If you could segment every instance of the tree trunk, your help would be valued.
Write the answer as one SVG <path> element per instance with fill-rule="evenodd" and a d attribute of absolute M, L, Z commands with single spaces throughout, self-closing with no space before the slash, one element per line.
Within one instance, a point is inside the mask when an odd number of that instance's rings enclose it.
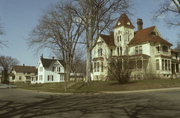
<path fill-rule="evenodd" d="M 70 81 L 70 77 L 71 65 L 70 63 L 66 63 L 65 67 L 66 65 L 65 70 L 65 81 L 64 88 L 66 92 L 68 88 L 67 83 L 68 82 Z"/>
<path fill-rule="evenodd" d="M 89 48 L 87 46 L 86 48 L 86 81 L 84 82 L 88 82 L 91 81 L 91 52 Z"/>
<path fill-rule="evenodd" d="M 3 75 L 2 79 L 3 77 L 2 83 L 8 84 L 9 83 L 8 78 L 8 70 L 4 69 L 3 71 Z"/>

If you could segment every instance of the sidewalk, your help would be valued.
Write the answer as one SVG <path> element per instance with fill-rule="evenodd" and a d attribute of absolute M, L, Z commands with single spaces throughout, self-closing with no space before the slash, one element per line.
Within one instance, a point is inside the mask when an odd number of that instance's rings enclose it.
<path fill-rule="evenodd" d="M 180 87 L 176 87 L 172 88 L 167 88 L 153 89 L 142 90 L 138 90 L 124 91 L 103 91 L 100 93 L 104 93 L 107 94 L 105 93 L 110 94 L 115 94 L 128 93 L 137 93 L 146 92 L 150 92 L 163 91 L 167 91 L 176 90 L 180 90 Z"/>
<path fill-rule="evenodd" d="M 176 87 L 174 88 L 168 88 L 154 89 L 141 90 L 137 90 L 125 91 L 102 91 L 94 93 L 59 93 L 49 92 L 34 90 L 30 90 L 18 88 L 18 89 L 30 91 L 33 91 L 44 94 L 48 94 L 61 95 L 91 95 L 106 94 L 123 94 L 134 93 L 138 93 L 153 92 L 165 91 L 180 90 L 180 87 Z"/>
<path fill-rule="evenodd" d="M 11 88 L 16 88 L 16 86 L 14 85 L 2 84 L 0 82 L 0 89 Z"/>

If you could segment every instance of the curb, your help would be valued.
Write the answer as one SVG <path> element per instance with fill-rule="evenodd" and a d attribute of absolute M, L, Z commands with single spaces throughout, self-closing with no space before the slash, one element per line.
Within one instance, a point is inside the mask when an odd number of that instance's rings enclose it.
<path fill-rule="evenodd" d="M 45 94 L 60 95 L 92 95 L 107 94 L 122 94 L 135 93 L 139 93 L 152 92 L 165 91 L 180 90 L 180 87 L 176 87 L 174 88 L 167 88 L 153 89 L 142 90 L 138 90 L 124 91 L 102 91 L 94 93 L 61 93 L 47 92 L 35 90 L 31 90 L 19 88 L 16 88 L 16 89 L 29 91 L 33 91 L 39 93 Z"/>
<path fill-rule="evenodd" d="M 179 90 L 180 90 L 180 87 L 175 87 L 173 88 L 167 88 L 153 89 L 142 90 L 138 90 L 124 91 L 102 91 L 102 93 L 109 94 L 120 94 L 133 93 L 138 93 L 151 92 L 165 91 Z"/>

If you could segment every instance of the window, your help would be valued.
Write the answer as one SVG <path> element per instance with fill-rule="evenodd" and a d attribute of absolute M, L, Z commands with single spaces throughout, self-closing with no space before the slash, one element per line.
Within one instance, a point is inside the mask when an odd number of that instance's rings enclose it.
<path fill-rule="evenodd" d="M 136 46 L 135 49 L 135 54 L 142 54 L 142 46 Z"/>
<path fill-rule="evenodd" d="M 57 72 L 60 72 L 61 71 L 61 67 L 57 67 Z"/>
<path fill-rule="evenodd" d="M 117 47 L 117 53 L 119 57 L 119 47 Z"/>
<path fill-rule="evenodd" d="M 97 72 L 99 72 L 99 62 L 97 62 Z"/>
<path fill-rule="evenodd" d="M 170 60 L 168 60 L 168 70 L 170 71 L 171 70 L 170 65 Z"/>
<path fill-rule="evenodd" d="M 156 32 L 152 31 L 151 33 L 152 35 L 156 35 Z"/>
<path fill-rule="evenodd" d="M 168 67 L 167 60 L 165 60 L 165 70 L 168 70 Z"/>
<path fill-rule="evenodd" d="M 137 63 L 137 67 L 138 69 L 142 69 L 142 60 L 138 60 Z"/>
<path fill-rule="evenodd" d="M 179 72 L 179 64 L 176 64 L 176 72 Z"/>
<path fill-rule="evenodd" d="M 112 57 L 113 55 L 113 49 L 109 50 L 111 51 L 110 54 Z"/>
<path fill-rule="evenodd" d="M 164 62 L 165 62 L 163 58 L 162 61 L 162 70 L 165 70 L 164 64 L 165 66 Z"/>
<path fill-rule="evenodd" d="M 120 47 L 120 55 L 122 55 L 122 47 Z"/>
<path fill-rule="evenodd" d="M 48 75 L 47 81 L 48 80 L 49 81 L 53 81 L 53 75 Z"/>
<path fill-rule="evenodd" d="M 138 54 L 138 46 L 136 46 L 135 49 L 135 54 Z"/>
<path fill-rule="evenodd" d="M 99 49 L 98 50 L 98 56 L 102 56 L 102 48 L 101 48 Z"/>
<path fill-rule="evenodd" d="M 43 80 L 43 76 L 41 75 L 39 75 L 39 80 L 42 81 Z"/>
<path fill-rule="evenodd" d="M 117 41 L 118 43 L 120 39 L 119 38 L 121 37 L 117 36 Z"/>
<path fill-rule="evenodd" d="M 156 70 L 159 70 L 159 59 L 156 59 Z"/>
<path fill-rule="evenodd" d="M 53 65 L 52 69 L 53 73 L 55 71 L 55 67 Z"/>
<path fill-rule="evenodd" d="M 139 54 L 142 54 L 142 46 L 139 46 Z"/>
<path fill-rule="evenodd" d="M 60 74 L 60 80 L 64 80 L 63 76 L 64 78 L 64 76 Z"/>
<path fill-rule="evenodd" d="M 120 34 L 119 40 L 121 41 L 121 36 Z"/>
<path fill-rule="evenodd" d="M 158 47 L 160 46 L 156 47 L 156 52 L 159 53 L 160 51 L 160 47 Z"/>
<path fill-rule="evenodd" d="M 103 66 L 104 66 L 102 61 L 101 64 L 101 72 L 103 72 Z"/>
<path fill-rule="evenodd" d="M 180 72 L 179 69 L 179 64 L 176 64 L 176 72 Z"/>
<path fill-rule="evenodd" d="M 168 47 L 167 46 L 163 46 L 162 48 L 163 52 L 168 52 Z"/>
<path fill-rule="evenodd" d="M 23 77 L 19 76 L 19 80 L 22 80 L 22 78 Z"/>
<path fill-rule="evenodd" d="M 96 62 L 94 62 L 94 72 L 96 72 Z"/>
<path fill-rule="evenodd" d="M 39 68 L 40 72 L 43 71 L 43 67 L 41 67 Z"/>

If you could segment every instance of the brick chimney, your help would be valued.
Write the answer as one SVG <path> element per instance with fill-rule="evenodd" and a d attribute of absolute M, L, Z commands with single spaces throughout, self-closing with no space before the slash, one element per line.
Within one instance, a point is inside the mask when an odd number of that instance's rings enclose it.
<path fill-rule="evenodd" d="M 143 20 L 141 19 L 137 19 L 137 25 L 138 31 L 143 29 Z"/>
<path fill-rule="evenodd" d="M 114 32 L 112 30 L 110 33 L 110 36 L 114 37 Z"/>

